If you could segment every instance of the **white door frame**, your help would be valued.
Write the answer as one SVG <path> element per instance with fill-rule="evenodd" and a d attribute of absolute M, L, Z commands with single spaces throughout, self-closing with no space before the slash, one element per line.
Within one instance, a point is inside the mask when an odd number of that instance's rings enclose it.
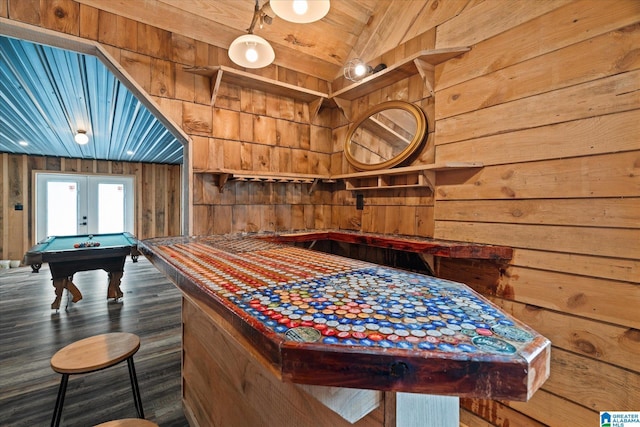
<path fill-rule="evenodd" d="M 135 175 L 120 175 L 66 172 L 47 171 L 33 171 L 32 187 L 34 191 L 33 218 L 34 229 L 33 237 L 35 243 L 47 237 L 46 222 L 42 219 L 47 216 L 41 209 L 46 206 L 46 183 L 52 179 L 66 179 L 78 183 L 78 192 L 79 202 L 85 206 L 78 206 L 78 234 L 93 234 L 98 232 L 97 209 L 98 195 L 97 187 L 99 183 L 120 183 L 124 185 L 125 195 L 125 221 L 124 230 L 135 235 Z M 81 223 L 84 216 L 88 217 L 88 223 L 83 229 Z"/>

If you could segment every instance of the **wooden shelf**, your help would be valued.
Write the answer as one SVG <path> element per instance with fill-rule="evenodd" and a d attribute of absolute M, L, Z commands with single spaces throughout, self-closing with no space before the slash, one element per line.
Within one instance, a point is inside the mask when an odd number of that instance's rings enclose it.
<path fill-rule="evenodd" d="M 293 183 L 312 184 L 308 193 L 312 193 L 319 182 L 334 183 L 341 180 L 345 181 L 347 190 L 373 190 L 401 188 L 429 187 L 433 192 L 435 181 L 435 172 L 445 170 L 477 168 L 483 167 L 483 163 L 449 162 L 448 163 L 423 165 L 405 167 L 383 170 L 369 171 L 335 175 L 307 174 L 271 172 L 223 169 L 195 169 L 194 174 L 209 174 L 217 176 L 218 180 L 217 184 L 222 192 L 226 182 L 231 181 L 284 183 Z M 407 182 L 397 183 L 390 177 L 399 177 L 404 178 Z M 377 180 L 375 185 L 369 184 L 373 179 Z"/>
<path fill-rule="evenodd" d="M 394 83 L 399 80 L 419 73 L 430 94 L 434 94 L 434 67 L 471 49 L 467 47 L 461 48 L 450 48 L 421 51 L 405 59 L 359 81 L 330 94 L 317 91 L 272 79 L 222 65 L 197 67 L 193 66 L 184 66 L 184 71 L 204 76 L 211 78 L 211 105 L 215 105 L 221 82 L 263 91 L 279 96 L 284 96 L 310 104 L 310 115 L 314 118 L 323 104 L 337 106 L 346 112 L 352 100 Z"/>
<path fill-rule="evenodd" d="M 304 102 L 310 103 L 313 110 L 312 117 L 316 115 L 323 101 L 330 96 L 326 93 L 315 91 L 302 87 L 282 82 L 250 73 L 225 66 L 218 66 L 194 67 L 183 67 L 184 71 L 200 75 L 206 76 L 211 78 L 212 90 L 211 105 L 214 106 L 220 86 L 222 82 L 247 88 L 259 90 L 279 96 L 283 96 Z"/>
<path fill-rule="evenodd" d="M 382 170 L 359 172 L 347 174 L 335 175 L 330 176 L 333 179 L 345 181 L 347 190 L 375 190 L 386 189 L 409 188 L 427 187 L 434 191 L 435 185 L 435 172 L 446 170 L 479 168 L 483 167 L 483 163 L 473 162 L 448 162 L 448 163 L 421 165 Z M 406 182 L 397 181 L 393 177 L 399 177 Z"/>
<path fill-rule="evenodd" d="M 352 84 L 334 92 L 332 92 L 330 98 L 337 98 L 350 101 L 368 94 L 383 87 L 390 85 L 400 80 L 418 73 L 420 74 L 431 95 L 433 95 L 434 81 L 434 66 L 462 54 L 470 50 L 469 46 L 460 48 L 450 48 L 420 51 L 392 65 L 381 71 L 371 75 L 358 82 Z"/>
<path fill-rule="evenodd" d="M 419 73 L 429 92 L 433 95 L 434 66 L 471 50 L 467 47 L 420 51 L 391 66 L 360 81 L 329 94 L 282 82 L 225 66 L 184 67 L 185 71 L 211 78 L 211 105 L 215 105 L 217 95 L 222 82 L 263 91 L 274 95 L 287 97 L 309 103 L 311 118 L 315 117 L 320 108 L 324 104 L 338 105 L 347 116 L 351 101 L 407 77 Z M 199 174 L 211 174 L 217 176 L 217 183 L 221 192 L 228 181 L 299 183 L 310 184 L 309 193 L 313 192 L 319 182 L 333 183 L 343 179 L 348 190 L 372 190 L 427 187 L 434 191 L 436 171 L 466 168 L 479 168 L 484 166 L 480 163 L 445 163 L 404 167 L 385 170 L 370 171 L 336 175 L 324 175 L 264 172 L 222 169 L 208 170 L 194 170 Z"/>
<path fill-rule="evenodd" d="M 310 190 L 311 193 L 319 181 L 326 181 L 331 182 L 329 175 L 270 172 L 223 169 L 196 169 L 193 173 L 200 174 L 210 174 L 218 177 L 218 186 L 221 192 L 228 181 L 260 182 L 269 183 L 282 183 L 309 184 L 313 185 Z"/>

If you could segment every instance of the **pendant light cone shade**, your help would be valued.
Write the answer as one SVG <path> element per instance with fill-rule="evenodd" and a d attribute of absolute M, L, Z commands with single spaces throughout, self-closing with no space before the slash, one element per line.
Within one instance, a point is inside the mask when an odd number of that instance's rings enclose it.
<path fill-rule="evenodd" d="M 310 23 L 322 19 L 328 12 L 330 8 L 330 0 L 270 0 L 269 4 L 274 13 L 279 17 L 285 20 L 296 23 Z"/>
<path fill-rule="evenodd" d="M 228 50 L 228 57 L 236 64 L 246 68 L 262 68 L 272 63 L 275 58 L 275 52 L 269 43 L 263 38 L 253 34 L 246 34 L 235 39 L 231 44 Z"/>

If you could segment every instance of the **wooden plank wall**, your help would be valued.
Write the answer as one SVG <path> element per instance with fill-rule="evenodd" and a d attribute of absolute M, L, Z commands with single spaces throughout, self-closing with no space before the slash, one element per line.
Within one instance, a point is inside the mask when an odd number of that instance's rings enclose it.
<path fill-rule="evenodd" d="M 302 184 L 229 183 L 221 193 L 210 175 L 194 175 L 194 233 L 239 231 L 332 228 L 418 235 L 515 247 L 513 263 L 497 273 L 476 262 L 442 261 L 440 272 L 475 288 L 553 341 L 551 377 L 529 403 L 463 400 L 460 420 L 468 426 L 596 425 L 599 410 L 636 410 L 640 397 L 640 310 L 640 200 L 639 87 L 640 3 L 634 0 L 552 0 L 541 2 L 466 1 L 453 18 L 440 22 L 379 58 L 389 63 L 422 49 L 472 45 L 471 52 L 436 68 L 436 97 L 427 99 L 417 78 L 409 78 L 354 102 L 351 118 L 383 99 L 404 99 L 419 104 L 429 115 L 430 139 L 415 162 L 480 161 L 487 166 L 475 175 L 464 172 L 439 173 L 435 196 L 423 189 L 366 192 L 364 211 L 356 211 L 354 194 L 323 187 L 309 196 Z M 307 106 L 230 86 L 223 87 L 219 103 L 211 109 L 209 79 L 182 71 L 182 65 L 229 65 L 224 51 L 193 40 L 73 2 L 40 0 L 0 1 L 1 16 L 100 41 L 170 117 L 193 138 L 194 166 L 306 172 L 348 172 L 341 151 L 348 125 L 338 109 L 326 109 L 309 124 Z M 322 82 L 274 66 L 260 71 L 266 76 L 325 90 Z M 2 196 L 2 216 L 13 199 Z M 69 12 L 53 16 L 53 4 Z"/>
<path fill-rule="evenodd" d="M 640 3 L 631 0 L 614 2 L 586 0 L 527 3 L 500 1 L 480 2 L 438 26 L 434 46 L 429 45 L 427 33 L 387 53 L 386 57 L 404 57 L 415 51 L 416 39 L 430 48 L 473 46 L 469 53 L 436 68 L 436 99 L 421 99 L 410 78 L 354 102 L 350 117 L 356 117 L 368 106 L 391 99 L 403 99 L 420 105 L 429 116 L 430 135 L 426 149 L 415 162 L 478 161 L 486 165 L 478 174 L 465 171 L 438 173 L 436 196 L 432 197 L 421 190 L 365 191 L 365 210 L 355 211 L 355 195 L 345 191 L 334 194 L 334 227 L 387 233 L 395 232 L 515 247 L 515 257 L 509 266 L 496 271 L 494 265 L 472 261 L 441 260 L 440 275 L 469 284 L 553 341 L 551 377 L 528 403 L 462 399 L 461 422 L 467 425 L 580 426 L 598 424 L 598 411 L 637 410 L 640 397 L 640 248 L 640 58 L 636 53 L 640 42 Z M 343 121 L 334 126 L 333 172 L 351 172 L 340 152 L 348 127 Z M 426 230 L 418 228 L 421 209 L 429 220 Z M 404 224 L 395 230 L 390 221 Z"/>
<path fill-rule="evenodd" d="M 291 99 L 223 83 L 218 94 L 215 107 L 185 104 L 183 121 L 188 127 L 192 117 L 199 117 L 212 121 L 194 136 L 194 169 L 215 169 L 222 168 L 260 172 L 277 172 L 328 175 L 330 167 L 331 110 L 323 110 L 316 118 L 310 118 L 309 105 Z M 243 182 L 229 182 L 220 190 L 215 175 L 195 173 L 194 178 L 194 234 L 213 234 L 243 231 L 278 231 L 326 228 L 330 226 L 331 211 L 325 207 L 331 199 L 330 186 L 320 185 L 309 195 L 310 184 Z"/>
<path fill-rule="evenodd" d="M 135 211 L 135 234 L 139 239 L 180 234 L 180 182 L 181 166 L 123 162 L 104 161 L 37 156 L 16 155 L 0 153 L 0 229 L 2 233 L 0 240 L 0 257 L 4 259 L 21 260 L 25 252 L 35 243 L 33 202 L 34 198 L 33 171 L 37 171 L 94 174 L 129 175 L 135 177 L 136 206 Z M 21 204 L 24 210 L 15 210 L 16 204 Z"/>
<path fill-rule="evenodd" d="M 413 235 L 433 237 L 434 198 L 430 190 L 409 188 L 407 189 L 391 189 L 356 192 L 352 191 L 334 191 L 332 203 L 332 228 L 378 233 Z M 410 102 L 420 106 L 427 115 L 428 125 L 428 137 L 416 154 L 407 163 L 416 164 L 430 164 L 434 162 L 434 99 L 430 96 L 419 75 L 415 75 L 399 81 L 390 86 L 375 91 L 352 102 L 348 111 L 349 121 L 337 108 L 334 112 L 333 142 L 331 164 L 331 174 L 338 174 L 357 172 L 347 161 L 343 153 L 345 140 L 351 124 L 366 114 L 367 110 L 383 102 L 394 100 Z M 435 30 L 431 30 L 400 46 L 391 52 L 370 62 L 371 64 L 386 63 L 390 64 L 415 52 L 434 48 Z M 364 209 L 356 210 L 356 196 L 359 192 L 364 196 Z"/>
<path fill-rule="evenodd" d="M 471 52 L 437 69 L 435 157 L 439 161 L 480 161 L 486 165 L 478 175 L 468 178 L 456 173 L 439 174 L 434 217 L 434 237 L 510 246 L 515 248 L 514 260 L 498 279 L 485 277 L 477 264 L 444 262 L 440 267 L 449 277 L 467 282 L 547 337 L 553 342 L 551 377 L 529 403 L 463 400 L 463 421 L 472 426 L 481 418 L 495 425 L 598 425 L 598 410 L 638 410 L 640 399 L 640 178 L 640 3 L 634 0 L 556 2 L 544 15 L 537 11 L 511 27 L 504 26 L 513 10 L 500 1 L 479 3 L 437 28 L 436 48 L 473 44 Z"/>

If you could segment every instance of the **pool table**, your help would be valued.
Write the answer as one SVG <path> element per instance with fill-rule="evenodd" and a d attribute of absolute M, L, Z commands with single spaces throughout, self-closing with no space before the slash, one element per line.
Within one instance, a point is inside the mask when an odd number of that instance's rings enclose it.
<path fill-rule="evenodd" d="M 117 299 L 123 296 L 120 286 L 125 260 L 129 254 L 132 258 L 133 262 L 137 262 L 139 254 L 137 247 L 138 241 L 131 233 L 119 233 L 64 236 L 51 236 L 40 242 L 27 251 L 24 257 L 24 264 L 30 264 L 33 272 L 37 273 L 44 262 L 49 264 L 56 296 L 51 306 L 52 309 L 59 309 L 62 294 L 65 287 L 71 294 L 73 303 L 82 299 L 82 294 L 72 282 L 73 276 L 76 272 L 100 269 L 107 271 L 109 280 L 107 298 Z"/>

